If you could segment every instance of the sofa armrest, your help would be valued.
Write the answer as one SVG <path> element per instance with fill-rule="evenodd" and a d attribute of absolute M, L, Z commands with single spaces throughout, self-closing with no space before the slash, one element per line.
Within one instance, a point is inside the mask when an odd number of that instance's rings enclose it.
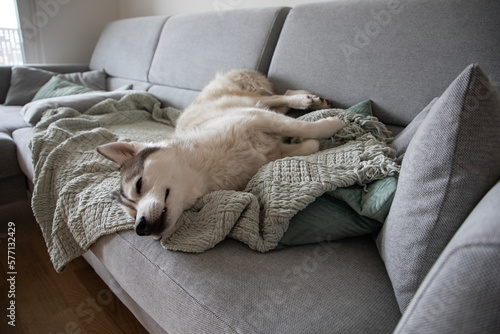
<path fill-rule="evenodd" d="M 34 64 L 32 65 L 28 64 L 22 66 L 28 66 L 46 70 L 58 73 L 63 73 L 82 72 L 89 71 L 89 64 Z M 10 86 L 11 76 L 11 70 L 12 66 L 0 66 L 0 104 L 4 103 Z"/>

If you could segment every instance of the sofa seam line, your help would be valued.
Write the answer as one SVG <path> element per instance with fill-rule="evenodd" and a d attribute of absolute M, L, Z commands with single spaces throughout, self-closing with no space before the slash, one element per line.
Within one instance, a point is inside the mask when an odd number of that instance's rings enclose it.
<path fill-rule="evenodd" d="M 189 88 L 185 87 L 182 87 L 165 84 L 153 83 L 149 82 L 147 82 L 151 84 L 147 91 L 149 94 L 149 90 L 153 87 L 158 87 L 156 86 L 172 88 L 181 90 L 185 90 L 195 92 L 201 92 L 200 90 L 196 89 Z"/>
<path fill-rule="evenodd" d="M 158 50 L 159 43 L 165 27 L 171 16 L 167 16 L 164 21 L 159 32 L 158 36 L 156 40 L 155 47 L 154 51 L 149 62 L 149 66 L 147 70 L 146 77 L 146 82 L 151 83 L 150 78 L 150 74 L 154 59 Z"/>

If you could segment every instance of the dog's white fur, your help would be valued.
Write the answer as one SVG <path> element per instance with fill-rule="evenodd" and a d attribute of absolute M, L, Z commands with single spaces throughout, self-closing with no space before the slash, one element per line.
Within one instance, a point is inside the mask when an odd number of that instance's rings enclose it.
<path fill-rule="evenodd" d="M 300 121 L 284 115 L 290 109 L 322 109 L 330 107 L 329 101 L 304 91 L 289 91 L 284 95 L 274 95 L 269 81 L 261 74 L 254 71 L 236 70 L 223 75 L 219 75 L 203 89 L 197 98 L 181 115 L 172 137 L 156 143 L 112 143 L 98 147 L 98 152 L 120 165 L 122 183 L 119 199 L 129 214 L 136 219 L 135 230 L 140 235 L 164 236 L 168 234 L 184 210 L 188 209 L 202 196 L 216 190 L 243 190 L 250 179 L 264 164 L 282 157 L 311 154 L 319 150 L 319 138 L 328 138 L 346 125 L 337 118 L 328 118 L 313 122 Z M 296 144 L 285 144 L 282 137 L 301 137 L 303 142 Z"/>

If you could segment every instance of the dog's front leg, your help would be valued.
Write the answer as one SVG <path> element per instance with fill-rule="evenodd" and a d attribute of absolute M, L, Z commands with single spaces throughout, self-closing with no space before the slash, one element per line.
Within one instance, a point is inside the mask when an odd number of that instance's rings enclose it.
<path fill-rule="evenodd" d="M 281 158 L 285 157 L 300 156 L 304 156 L 312 154 L 318 152 L 320 147 L 320 143 L 318 139 L 306 139 L 300 143 L 292 144 L 287 144 L 280 141 L 278 148 L 279 149 Z"/>
<path fill-rule="evenodd" d="M 259 129 L 263 132 L 273 136 L 290 137 L 298 137 L 304 139 L 318 139 L 331 137 L 337 132 L 346 126 L 346 124 L 336 117 L 330 117 L 313 122 L 310 122 L 299 120 L 283 115 L 266 112 L 258 112 L 260 113 L 258 117 L 253 118 L 255 128 Z"/>
<path fill-rule="evenodd" d="M 279 113 L 285 114 L 288 110 L 292 108 L 294 109 L 305 110 L 309 109 L 314 110 L 326 109 L 331 107 L 329 100 L 302 90 L 289 90 L 283 95 L 263 96 L 259 98 L 259 104 L 269 107 Z"/>

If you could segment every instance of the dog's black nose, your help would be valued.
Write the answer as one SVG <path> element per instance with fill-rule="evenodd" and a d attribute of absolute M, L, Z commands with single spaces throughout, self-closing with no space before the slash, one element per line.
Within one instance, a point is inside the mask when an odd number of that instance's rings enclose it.
<path fill-rule="evenodd" d="M 135 229 L 136 233 L 140 236 L 147 236 L 151 234 L 151 233 L 148 228 L 146 218 L 143 216 L 136 220 L 135 227 Z"/>

